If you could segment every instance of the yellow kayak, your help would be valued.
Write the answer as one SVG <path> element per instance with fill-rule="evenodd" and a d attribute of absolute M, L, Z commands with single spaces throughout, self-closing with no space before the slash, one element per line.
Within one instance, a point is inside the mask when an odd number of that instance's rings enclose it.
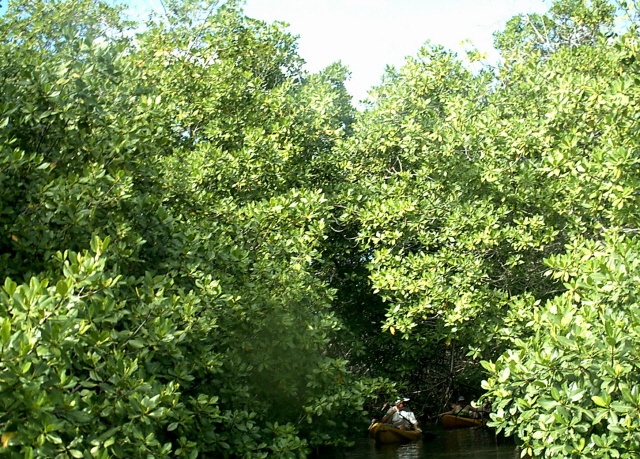
<path fill-rule="evenodd" d="M 410 430 L 402 430 L 387 424 L 379 423 L 375 423 L 369 427 L 369 436 L 380 443 L 404 443 L 414 441 L 420 439 L 422 432 L 420 429 Z"/>

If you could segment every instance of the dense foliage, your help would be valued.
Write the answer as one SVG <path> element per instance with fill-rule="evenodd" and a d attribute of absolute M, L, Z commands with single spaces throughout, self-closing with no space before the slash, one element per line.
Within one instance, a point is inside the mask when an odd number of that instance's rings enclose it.
<path fill-rule="evenodd" d="M 473 49 L 465 59 L 429 42 L 400 68 L 390 68 L 358 113 L 343 86 L 349 71 L 337 63 L 314 75 L 304 72 L 294 37 L 283 26 L 246 18 L 238 2 L 171 1 L 145 24 L 127 23 L 122 9 L 93 1 L 30 1 L 13 2 L 0 22 L 0 454 L 9 457 L 305 457 L 317 446 L 342 445 L 368 425 L 365 409 L 402 390 L 417 402 L 413 408 L 428 415 L 440 409 L 452 394 L 479 395 L 480 379 L 494 407 L 493 426 L 520 440 L 524 452 L 543 457 L 636 457 L 640 448 L 640 381 L 638 376 L 640 247 L 638 214 L 639 156 L 638 11 L 633 2 L 557 0 L 546 14 L 515 17 L 495 37 L 503 61 L 496 68 L 483 63 Z"/>
<path fill-rule="evenodd" d="M 515 17 L 495 39 L 503 59 L 499 67 L 472 72 L 450 52 L 429 44 L 399 69 L 390 69 L 381 85 L 372 91 L 370 105 L 354 126 L 354 135 L 342 142 L 338 151 L 346 158 L 343 226 L 353 229 L 360 253 L 366 254 L 370 286 L 386 304 L 384 329 L 405 339 L 405 345 L 395 345 L 385 369 L 405 378 L 416 392 L 437 386 L 446 397 L 456 392 L 468 395 L 474 389 L 463 384 L 478 377 L 477 359 L 485 359 L 487 398 L 494 403 L 493 426 L 521 440 L 524 453 L 547 457 L 636 457 L 638 453 L 638 400 L 636 314 L 637 267 L 634 258 L 638 250 L 638 48 L 637 11 L 631 3 L 567 1 L 557 1 L 545 15 Z M 477 59 L 479 53 L 471 51 L 468 58 Z M 470 349 L 465 357 L 459 349 Z"/>
<path fill-rule="evenodd" d="M 361 428 L 360 414 L 368 394 L 378 386 L 352 377 L 343 359 L 327 350 L 340 325 L 330 308 L 332 291 L 317 273 L 331 206 L 321 188 L 326 181 L 326 156 L 348 128 L 354 114 L 343 86 L 346 70 L 337 64 L 314 76 L 302 73 L 293 38 L 277 26 L 247 19 L 233 4 L 202 7 L 176 3 L 166 16 L 155 18 L 134 35 L 118 10 L 93 0 L 78 2 L 15 2 L 0 24 L 0 136 L 0 266 L 4 287 L 1 294 L 0 423 L 5 454 L 15 457 L 151 457 L 212 455 L 218 457 L 304 457 L 315 445 L 343 443 L 350 432 Z"/>

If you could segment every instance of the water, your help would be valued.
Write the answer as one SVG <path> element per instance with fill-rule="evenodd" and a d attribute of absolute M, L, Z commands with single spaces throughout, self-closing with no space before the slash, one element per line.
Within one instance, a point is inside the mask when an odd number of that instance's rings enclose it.
<path fill-rule="evenodd" d="M 398 445 L 377 445 L 372 439 L 359 439 L 354 447 L 340 452 L 320 455 L 320 459 L 420 459 L 424 458 L 435 459 L 512 459 L 520 457 L 513 444 L 506 444 L 497 442 L 495 436 L 491 430 L 485 429 L 456 429 L 452 430 L 433 430 L 435 436 L 431 439 L 424 439 L 413 443 Z"/>

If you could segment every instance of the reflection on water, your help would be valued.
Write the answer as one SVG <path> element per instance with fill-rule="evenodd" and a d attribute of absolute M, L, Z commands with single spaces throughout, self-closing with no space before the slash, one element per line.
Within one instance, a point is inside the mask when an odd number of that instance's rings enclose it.
<path fill-rule="evenodd" d="M 519 455 L 515 455 L 515 446 L 512 444 L 500 444 L 497 440 L 493 431 L 489 429 L 456 429 L 454 430 L 445 430 L 439 431 L 437 437 L 433 442 L 423 442 L 424 457 L 443 458 L 513 459 Z"/>
<path fill-rule="evenodd" d="M 456 429 L 454 430 L 438 430 L 433 432 L 434 436 L 429 439 L 425 439 L 412 443 L 400 445 L 377 445 L 372 439 L 362 439 L 357 442 L 354 448 L 328 455 L 321 455 L 319 459 L 419 459 L 423 458 L 438 459 L 448 458 L 498 459 L 513 459 L 519 457 L 513 444 L 499 444 L 491 430 L 485 429 Z"/>
<path fill-rule="evenodd" d="M 415 442 L 410 444 L 400 445 L 385 445 L 379 446 L 375 449 L 382 455 L 377 456 L 373 455 L 367 457 L 371 457 L 413 459 L 423 457 L 421 450 L 422 442 Z"/>

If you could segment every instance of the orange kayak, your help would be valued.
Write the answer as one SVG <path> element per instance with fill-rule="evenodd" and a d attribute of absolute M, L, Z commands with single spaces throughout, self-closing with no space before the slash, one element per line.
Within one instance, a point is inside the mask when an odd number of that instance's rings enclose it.
<path fill-rule="evenodd" d="M 421 438 L 422 432 L 420 429 L 412 430 L 402 430 L 387 424 L 379 423 L 374 423 L 369 429 L 369 436 L 380 443 L 404 443 L 414 441 Z"/>
<path fill-rule="evenodd" d="M 449 429 L 459 428 L 474 427 L 479 427 L 485 425 L 488 419 L 479 419 L 449 414 L 446 414 L 441 417 L 443 427 Z"/>

